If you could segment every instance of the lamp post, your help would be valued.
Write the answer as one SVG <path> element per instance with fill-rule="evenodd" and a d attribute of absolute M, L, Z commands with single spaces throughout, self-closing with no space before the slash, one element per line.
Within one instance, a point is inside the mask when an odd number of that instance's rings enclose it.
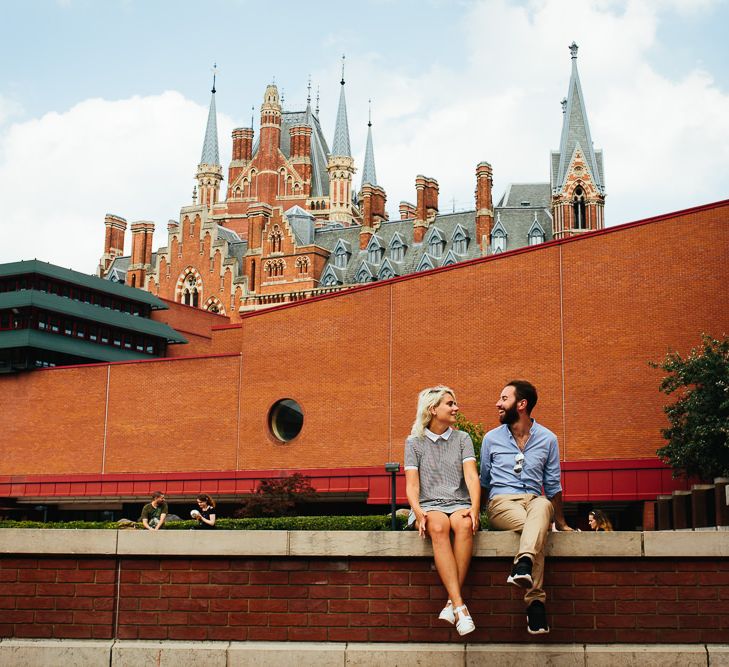
<path fill-rule="evenodd" d="M 400 469 L 400 462 L 387 462 L 385 465 L 385 471 L 391 474 L 391 530 L 397 530 L 396 515 L 396 476 Z"/>

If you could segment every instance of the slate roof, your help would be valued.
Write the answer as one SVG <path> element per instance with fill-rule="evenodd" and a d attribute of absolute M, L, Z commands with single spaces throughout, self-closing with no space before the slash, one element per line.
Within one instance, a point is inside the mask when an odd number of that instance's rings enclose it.
<path fill-rule="evenodd" d="M 206 129 L 200 163 L 220 166 L 216 116 L 215 93 L 215 89 L 213 88 L 209 110 Z"/>
<path fill-rule="evenodd" d="M 329 196 L 329 177 L 327 169 L 328 158 L 330 154 L 329 148 L 317 116 L 308 108 L 304 111 L 283 111 L 282 115 L 280 149 L 286 157 L 290 158 L 290 138 L 289 131 L 291 127 L 307 124 L 312 127 L 311 146 L 312 176 L 312 184 L 311 197 L 318 197 Z M 257 153 L 260 143 L 260 138 L 257 138 L 253 148 L 253 155 Z"/>

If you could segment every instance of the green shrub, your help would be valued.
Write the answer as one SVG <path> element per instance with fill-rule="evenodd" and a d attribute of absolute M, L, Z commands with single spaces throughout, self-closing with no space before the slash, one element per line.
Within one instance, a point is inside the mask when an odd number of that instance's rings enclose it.
<path fill-rule="evenodd" d="M 390 530 L 390 516 L 369 516 L 318 516 L 239 518 L 219 518 L 216 522 L 216 528 L 224 530 L 315 530 L 328 531 L 356 530 L 365 531 Z M 0 521 L 0 528 L 71 529 L 126 529 L 115 522 L 89 522 L 79 521 L 59 522 L 11 521 Z M 195 520 L 167 522 L 163 530 L 188 530 L 198 524 Z M 397 517 L 398 526 L 402 529 L 405 525 L 405 518 Z M 141 530 L 141 524 L 135 524 Z"/>

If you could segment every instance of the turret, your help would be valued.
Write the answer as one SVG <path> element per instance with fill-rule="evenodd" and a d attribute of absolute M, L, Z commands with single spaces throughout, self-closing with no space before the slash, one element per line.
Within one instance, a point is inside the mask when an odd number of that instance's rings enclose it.
<path fill-rule="evenodd" d="M 343 58 L 340 97 L 331 154 L 328 161 L 328 168 L 330 184 L 329 192 L 330 196 L 330 218 L 346 225 L 351 225 L 353 221 L 352 192 L 352 182 L 355 171 L 353 159 L 351 155 L 346 107 L 344 71 L 344 56 Z"/>
<path fill-rule="evenodd" d="M 213 86 L 211 92 L 211 99 L 202 152 L 197 171 L 197 184 L 199 196 L 199 203 L 209 208 L 218 202 L 220 185 L 223 178 L 219 157 L 217 130 L 215 98 L 215 67 L 214 69 Z"/>
<path fill-rule="evenodd" d="M 573 42 L 570 46 L 572 69 L 567 99 L 562 101 L 563 125 L 559 151 L 551 152 L 551 175 L 553 230 L 554 239 L 604 228 L 604 210 L 605 196 L 602 152 L 594 149 L 590 133 L 586 109 L 577 67 L 577 44 Z"/>

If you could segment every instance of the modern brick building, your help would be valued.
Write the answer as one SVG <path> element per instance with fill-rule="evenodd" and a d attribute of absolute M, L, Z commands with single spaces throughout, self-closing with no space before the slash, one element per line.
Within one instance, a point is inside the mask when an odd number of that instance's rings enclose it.
<path fill-rule="evenodd" d="M 541 393 L 534 417 L 557 433 L 560 442 L 565 502 L 632 507 L 636 525 L 642 524 L 640 504 L 683 485 L 656 457 L 666 423 L 660 371 L 648 365 L 674 350 L 684 354 L 700 343 L 702 332 L 719 337 L 729 332 L 729 200 L 410 275 L 243 315 L 242 322 L 209 328 L 207 340 L 199 329 L 196 356 L 60 368 L 0 378 L 0 390 L 9 419 L 4 425 L 0 474 L 0 500 L 24 505 L 63 504 L 101 508 L 139 500 L 160 487 L 174 503 L 204 491 L 227 503 L 254 489 L 259 479 L 302 470 L 331 502 L 387 503 L 390 480 L 383 467 L 386 461 L 402 461 L 404 441 L 413 420 L 417 394 L 423 387 L 443 382 L 455 388 L 464 415 L 489 427 L 497 423 L 494 404 L 503 383 L 518 376 L 532 380 Z M 179 310 L 225 322 L 217 315 L 179 306 Z M 404 482 L 399 479 L 398 495 L 404 503 Z M 519 295 L 529 307 L 514 307 Z"/>
<path fill-rule="evenodd" d="M 570 45 L 572 68 L 567 97 L 563 101 L 563 127 L 558 150 L 551 153 L 549 183 L 511 183 L 494 207 L 492 192 L 492 166 L 485 161 L 476 166 L 475 210 L 447 214 L 440 211 L 438 180 L 420 175 L 415 178 L 415 203 L 399 202 L 400 220 L 389 220 L 386 208 L 386 191 L 376 178 L 372 124 L 368 123 L 366 151 L 359 190 L 355 186 L 355 166 L 351 151 L 345 92 L 344 68 L 331 151 L 320 125 L 318 103 L 312 111 L 310 95 L 305 110 L 285 110 L 276 85 L 267 86 L 261 107 L 260 134 L 254 141 L 253 127 L 235 129 L 225 199 L 220 198 L 223 170 L 219 158 L 214 84 L 193 203 L 181 208 L 179 220 L 168 223 L 168 246 L 152 251 L 152 222 L 142 221 L 131 224 L 132 255 L 123 255 L 126 220 L 115 215 L 105 217 L 106 237 L 98 274 L 146 290 L 166 299 L 229 316 L 237 322 L 242 312 L 304 299 L 361 284 L 393 278 L 603 228 L 605 193 L 602 153 L 593 146 L 576 60 L 577 45 Z"/>
<path fill-rule="evenodd" d="M 98 362 L 125 361 L 167 356 L 167 345 L 188 342 L 183 336 L 167 324 L 152 319 L 153 311 L 169 308 L 164 302 L 150 293 L 36 260 L 0 264 L 0 373 L 10 373 L 28 369 Z"/>

